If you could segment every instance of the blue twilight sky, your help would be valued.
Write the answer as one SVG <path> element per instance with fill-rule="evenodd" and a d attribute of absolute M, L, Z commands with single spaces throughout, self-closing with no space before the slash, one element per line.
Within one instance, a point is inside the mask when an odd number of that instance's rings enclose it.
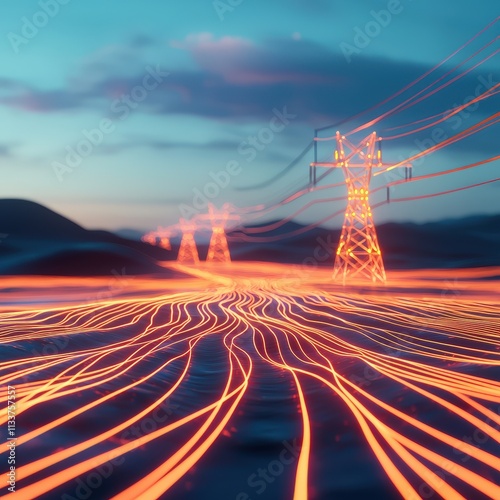
<path fill-rule="evenodd" d="M 290 170 L 285 168 L 311 141 L 315 128 L 341 122 L 341 131 L 346 133 L 389 110 L 443 75 L 443 82 L 468 71 L 442 91 L 381 121 L 374 129 L 385 138 L 407 129 L 389 129 L 444 112 L 500 82 L 499 21 L 425 80 L 386 105 L 356 118 L 351 118 L 386 99 L 443 60 L 498 16 L 498 1 L 432 0 L 197 0 L 170 1 L 88 0 L 20 0 L 3 3 L 0 19 L 1 53 L 0 80 L 0 166 L 2 173 L 0 198 L 31 198 L 90 228 L 135 228 L 146 230 L 176 222 L 179 216 L 192 214 L 209 199 L 218 206 L 227 201 L 241 207 L 275 203 L 307 184 L 310 152 Z M 383 206 L 375 211 L 375 220 L 429 220 L 500 211 L 500 182 L 446 196 Z M 397 161 L 480 122 L 499 110 L 499 94 L 456 116 L 420 132 L 384 142 L 384 160 Z M 499 155 L 499 124 L 437 152 L 414 165 L 414 176 L 449 169 Z M 394 198 L 442 191 L 498 177 L 499 161 L 468 171 L 398 187 L 391 192 Z M 312 200 L 343 195 L 344 187 L 311 193 L 265 215 L 262 220 L 276 219 L 293 213 Z M 301 222 L 313 222 L 344 207 L 341 201 L 315 204 L 296 218 Z M 333 143 L 320 143 L 320 160 L 331 157 Z M 399 173 L 374 178 L 374 187 L 399 178 Z M 372 204 L 384 199 L 385 190 L 373 194 Z M 342 181 L 341 171 L 335 171 L 328 182 Z M 371 127 L 352 137 L 359 140 L 372 131 Z M 447 71 L 462 63 L 459 69 L 446 76 Z"/>

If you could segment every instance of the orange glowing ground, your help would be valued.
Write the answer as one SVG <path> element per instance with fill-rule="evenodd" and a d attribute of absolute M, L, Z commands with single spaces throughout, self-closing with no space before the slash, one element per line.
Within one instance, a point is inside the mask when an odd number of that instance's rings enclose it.
<path fill-rule="evenodd" d="M 16 387 L 18 450 L 16 499 L 53 498 L 83 498 L 77 492 L 90 490 L 91 498 L 136 499 L 177 498 L 264 498 L 251 480 L 258 458 L 234 472 L 232 454 L 252 432 L 252 403 L 259 400 L 259 416 L 284 410 L 297 433 L 298 450 L 295 458 L 282 462 L 283 475 L 261 479 L 260 487 L 278 488 L 278 498 L 344 498 L 328 493 L 342 477 L 334 463 L 336 454 L 359 448 L 395 498 L 498 499 L 500 472 L 500 269 L 388 272 L 388 286 L 339 286 L 332 283 L 330 269 L 306 270 L 293 266 L 259 263 L 233 263 L 192 267 L 171 264 L 185 279 L 127 277 L 119 287 L 109 289 L 108 278 L 2 278 L 0 319 L 2 426 L 6 426 L 7 386 Z M 271 383 L 283 389 L 278 403 L 260 388 Z M 202 477 L 218 461 L 223 472 L 220 481 Z M 344 455 L 351 468 L 360 465 L 349 455 Z M 327 423 L 341 415 L 337 428 Z"/>

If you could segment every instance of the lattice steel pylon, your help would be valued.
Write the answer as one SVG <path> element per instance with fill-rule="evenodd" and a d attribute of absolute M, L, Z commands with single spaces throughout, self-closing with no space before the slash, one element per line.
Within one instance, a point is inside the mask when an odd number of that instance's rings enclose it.
<path fill-rule="evenodd" d="M 334 281 L 341 281 L 344 286 L 347 282 L 364 281 L 369 281 L 373 283 L 386 283 L 386 275 L 381 250 L 379 245 L 369 199 L 369 187 L 373 167 L 387 167 L 392 165 L 382 163 L 380 140 L 374 132 L 355 146 L 337 131 L 336 136 L 337 148 L 334 153 L 334 162 L 323 163 L 319 162 L 312 162 L 311 167 L 342 168 L 344 174 L 348 192 L 348 202 L 338 247 L 336 253 L 333 276 Z M 406 164 L 393 164 L 395 166 L 410 167 Z M 313 179 L 317 177 L 314 172 Z"/>
<path fill-rule="evenodd" d="M 226 228 L 229 221 L 239 221 L 239 216 L 229 213 L 229 205 L 225 204 L 220 211 L 216 210 L 213 204 L 209 204 L 209 212 L 206 217 L 210 220 L 212 227 L 212 234 L 207 255 L 207 262 L 212 262 L 227 263 L 231 262 L 231 258 L 226 235 Z M 199 216 L 201 219 L 203 216 Z"/>
<path fill-rule="evenodd" d="M 216 225 L 213 229 L 208 252 L 207 257 L 207 262 L 230 262 L 231 260 L 230 254 L 225 233 L 224 228 Z"/>
<path fill-rule="evenodd" d="M 177 261 L 184 264 L 199 264 L 199 257 L 194 236 L 197 228 L 196 223 L 185 220 L 181 218 L 179 221 L 179 227 L 182 232 L 182 237 L 178 254 Z"/>
<path fill-rule="evenodd" d="M 165 249 L 170 250 L 172 249 L 170 240 L 173 232 L 172 228 L 166 228 L 158 227 L 157 230 L 149 232 L 142 237 L 141 240 L 152 245 L 159 246 Z"/>

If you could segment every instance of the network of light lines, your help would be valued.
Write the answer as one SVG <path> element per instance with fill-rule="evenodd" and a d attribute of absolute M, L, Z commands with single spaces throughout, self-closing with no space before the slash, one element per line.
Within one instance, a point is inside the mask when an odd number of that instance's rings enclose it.
<path fill-rule="evenodd" d="M 158 280 L 131 280 L 122 296 L 83 305 L 69 302 L 75 290 L 98 285 L 91 280 L 57 279 L 50 285 L 65 297 L 59 304 L 3 306 L 0 315 L 0 340 L 4 345 L 0 373 L 0 386 L 15 385 L 17 392 L 17 418 L 24 426 L 17 443 L 24 460 L 17 470 L 17 499 L 53 498 L 80 477 L 114 460 L 134 456 L 134 462 L 149 464 L 115 486 L 113 499 L 167 499 L 169 490 L 197 465 L 209 460 L 212 444 L 237 432 L 234 422 L 263 361 L 290 379 L 297 397 L 296 412 L 301 421 L 300 456 L 294 466 L 294 500 L 309 499 L 309 479 L 317 441 L 311 424 L 315 419 L 304 386 L 321 386 L 324 405 L 336 412 L 340 403 L 347 408 L 367 451 L 375 458 L 404 499 L 426 498 L 422 492 L 431 490 L 446 499 L 499 498 L 500 456 L 500 383 L 497 379 L 499 367 L 500 285 L 495 281 L 483 281 L 493 270 L 463 271 L 457 274 L 460 284 L 443 296 L 444 274 L 437 272 L 426 279 L 427 294 L 402 292 L 423 285 L 422 278 L 406 271 L 391 277 L 395 288 L 380 295 L 331 286 L 329 273 L 317 270 L 298 280 L 286 265 L 236 264 L 224 271 L 208 264 L 197 268 L 173 265 L 177 271 L 196 275 L 191 278 L 164 281 L 161 290 Z M 206 382 L 213 388 L 206 400 L 189 400 L 190 375 L 207 351 L 213 352 L 213 362 L 224 366 L 222 375 Z M 123 433 L 173 400 L 178 407 L 170 417 L 139 437 Z M 63 347 L 56 354 L 32 355 L 33 344 L 55 342 Z M 155 397 L 137 397 L 153 383 Z M 24 281 L 34 291 L 41 282 L 34 277 Z M 462 439 L 479 433 L 484 437 L 480 443 Z M 111 400 L 120 412 L 105 412 Z M 365 380 L 367 368 L 377 375 Z M 56 438 L 65 435 L 65 446 Z"/>
<path fill-rule="evenodd" d="M 345 195 L 310 200 L 281 220 L 249 228 L 249 224 L 313 192 L 344 186 L 344 182 L 317 185 L 334 170 L 330 168 L 311 184 L 290 190 L 276 201 L 240 208 L 222 218 L 206 215 L 214 229 L 212 263 L 200 263 L 194 240 L 198 221 L 185 221 L 146 236 L 148 241 L 171 249 L 170 237 L 180 228 L 185 237 L 180 260 L 191 265 L 165 264 L 179 278 L 134 278 L 104 298 L 98 296 L 104 280 L 89 278 L 3 278 L 0 293 L 0 373 L 1 425 L 7 425 L 8 387 L 15 387 L 19 459 L 14 499 L 57 498 L 72 500 L 83 479 L 100 470 L 100 496 L 122 500 L 167 498 L 177 487 L 188 497 L 194 482 L 223 440 L 235 440 L 243 433 L 249 395 L 264 377 L 274 376 L 286 381 L 293 392 L 293 415 L 300 423 L 299 453 L 293 467 L 292 498 L 306 500 L 318 494 L 311 479 L 323 474 L 335 477 L 336 471 L 314 458 L 322 444 L 314 395 L 320 392 L 322 411 L 347 412 L 356 439 L 401 497 L 410 500 L 425 498 L 465 499 L 500 498 L 500 297 L 499 269 L 388 272 L 387 287 L 374 288 L 351 282 L 344 287 L 333 284 L 330 269 L 298 270 L 293 266 L 264 263 L 231 263 L 224 231 L 228 220 L 241 220 L 241 226 L 228 237 L 227 241 L 273 242 L 303 233 L 344 213 Z M 497 55 L 498 35 L 468 54 L 481 35 L 488 35 L 498 26 L 499 17 L 442 62 L 389 98 L 353 118 L 378 113 L 344 134 L 348 137 L 384 125 L 386 120 L 453 85 Z M 457 108 L 381 130 L 385 141 L 397 140 L 435 126 L 469 108 L 500 93 L 499 82 Z M 408 164 L 500 123 L 499 112 L 471 119 L 458 133 L 403 160 Z M 315 204 L 338 202 L 340 209 L 309 225 L 284 234 L 270 234 Z M 417 196 L 390 198 L 390 188 L 408 180 L 393 180 L 370 191 L 387 190 L 387 200 L 370 204 L 372 210 L 388 202 L 413 201 L 479 187 L 500 180 L 490 175 L 483 181 Z M 411 182 L 453 174 L 499 161 L 498 155 L 449 169 L 415 176 Z M 281 178 L 321 142 L 334 139 L 320 134 L 333 127 L 322 127 L 302 153 L 277 178 Z M 399 164 L 394 164 L 373 175 L 386 174 Z M 340 436 L 344 429 L 326 429 Z"/>

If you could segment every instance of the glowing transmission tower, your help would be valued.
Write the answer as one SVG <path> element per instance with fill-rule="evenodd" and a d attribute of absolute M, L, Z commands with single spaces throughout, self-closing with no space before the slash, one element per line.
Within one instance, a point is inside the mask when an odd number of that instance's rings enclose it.
<path fill-rule="evenodd" d="M 382 163 L 380 140 L 374 132 L 355 146 L 337 131 L 336 136 L 337 147 L 334 153 L 334 161 L 330 163 L 313 162 L 314 173 L 313 177 L 315 180 L 315 167 L 342 168 L 344 174 L 348 192 L 348 202 L 340 239 L 335 258 L 333 279 L 344 284 L 348 281 L 366 280 L 385 283 L 386 276 L 382 257 L 369 200 L 369 186 L 373 167 L 401 166 L 408 167 L 407 163 L 390 165 Z"/>
<path fill-rule="evenodd" d="M 144 242 L 161 247 L 168 250 L 171 250 L 171 244 L 170 240 L 173 232 L 171 228 L 166 228 L 158 227 L 157 230 L 150 232 L 146 234 L 141 238 Z"/>
<path fill-rule="evenodd" d="M 230 208 L 229 204 L 224 204 L 221 210 L 217 211 L 213 204 L 209 204 L 209 213 L 204 216 L 198 216 L 201 218 L 208 218 L 211 222 L 212 230 L 212 234 L 207 255 L 207 262 L 215 262 L 226 263 L 231 262 L 231 258 L 226 236 L 227 223 L 230 221 L 238 221 L 240 216 L 233 214 L 229 214 Z"/>
<path fill-rule="evenodd" d="M 197 227 L 196 222 L 187 221 L 182 218 L 179 221 L 179 227 L 182 232 L 182 237 L 178 254 L 177 261 L 184 264 L 199 264 L 199 257 L 194 237 Z"/>

